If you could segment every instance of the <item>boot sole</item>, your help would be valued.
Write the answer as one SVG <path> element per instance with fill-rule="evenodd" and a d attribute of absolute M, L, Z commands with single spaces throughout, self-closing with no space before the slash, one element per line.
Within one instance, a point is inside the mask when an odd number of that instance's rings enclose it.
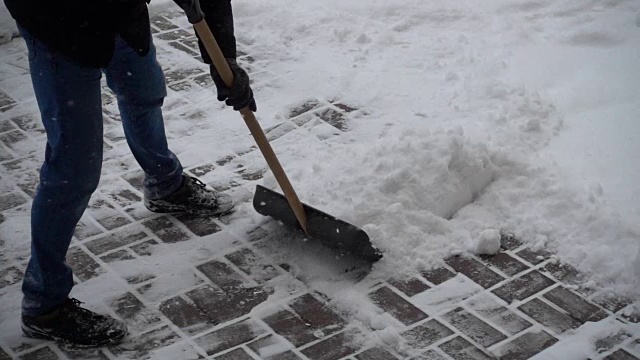
<path fill-rule="evenodd" d="M 101 341 L 96 341 L 95 343 L 87 344 L 83 344 L 74 342 L 64 338 L 41 332 L 31 329 L 27 328 L 23 325 L 21 325 L 22 330 L 25 336 L 36 339 L 49 340 L 56 341 L 72 346 L 76 348 L 91 348 L 104 346 L 109 345 L 115 345 L 120 343 L 125 338 L 128 333 L 128 331 L 117 337 L 112 338 Z"/>
<path fill-rule="evenodd" d="M 198 211 L 186 209 L 183 210 L 179 209 L 163 209 L 150 206 L 145 204 L 145 208 L 150 211 L 155 213 L 168 214 L 185 214 L 203 216 L 210 216 L 219 217 L 233 213 L 235 210 L 235 206 L 233 206 L 229 209 L 224 211 L 219 212 L 213 211 Z"/>

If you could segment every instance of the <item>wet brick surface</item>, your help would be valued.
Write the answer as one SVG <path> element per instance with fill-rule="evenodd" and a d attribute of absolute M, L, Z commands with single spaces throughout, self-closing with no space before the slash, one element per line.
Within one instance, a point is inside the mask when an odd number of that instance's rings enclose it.
<path fill-rule="evenodd" d="M 492 256 L 461 255 L 448 258 L 439 267 L 398 278 L 376 280 L 361 299 L 363 308 L 376 313 L 373 319 L 340 308 L 340 299 L 334 299 L 300 280 L 291 266 L 262 250 L 270 233 L 262 224 L 244 234 L 229 234 L 227 226 L 238 217 L 215 218 L 151 213 L 142 206 L 144 175 L 127 149 L 115 96 L 106 89 L 103 93 L 105 159 L 102 183 L 77 228 L 67 259 L 77 282 L 89 284 L 119 276 L 121 287 L 106 295 L 101 309 L 127 322 L 132 332 L 121 345 L 95 349 L 74 349 L 60 344 L 27 339 L 20 336 L 0 337 L 0 359 L 169 359 L 366 360 L 415 359 L 445 360 L 528 359 L 559 341 L 568 340 L 586 323 L 615 319 L 621 330 L 593 341 L 601 360 L 640 360 L 640 337 L 626 326 L 640 322 L 640 313 L 632 299 L 622 299 L 611 293 L 594 293 L 581 286 L 587 277 L 569 265 L 557 262 L 547 249 L 532 249 L 513 235 L 502 234 L 501 252 Z M 213 128 L 207 117 L 213 108 L 207 105 L 213 85 L 206 66 L 202 64 L 191 26 L 177 9 L 153 16 L 151 23 L 158 52 L 169 89 L 164 108 L 168 118 L 179 116 L 189 120 L 188 126 L 181 124 L 167 134 L 184 137 L 197 127 Z M 44 145 L 44 132 L 35 106 L 21 106 L 35 99 L 17 96 L 7 87 L 0 91 L 0 177 L 11 185 L 0 194 L 0 224 L 8 213 L 28 216 L 29 204 L 37 186 Z M 269 139 L 282 141 L 295 132 L 317 137 L 316 142 L 343 134 L 367 111 L 337 99 L 307 98 L 302 97 L 283 109 L 281 117 L 267 129 Z M 256 146 L 245 144 L 214 155 L 203 154 L 184 168 L 216 189 L 237 195 L 251 191 L 267 169 L 255 160 Z M 166 274 L 135 271 L 136 262 L 159 261 L 151 256 L 177 250 L 177 246 L 196 246 L 199 250 L 197 258 L 184 259 Z M 19 291 L 27 258 L 10 259 L 0 254 L 0 295 Z M 251 72 L 253 81 L 264 86 L 277 76 L 261 68 L 261 57 L 239 38 L 239 62 Z M 233 247 L 222 253 L 211 250 L 216 241 L 228 241 Z M 25 70 L 27 58 L 24 47 L 20 51 Z M 174 57 L 179 57 L 181 66 L 173 66 Z M 28 72 L 18 74 L 28 83 Z"/>

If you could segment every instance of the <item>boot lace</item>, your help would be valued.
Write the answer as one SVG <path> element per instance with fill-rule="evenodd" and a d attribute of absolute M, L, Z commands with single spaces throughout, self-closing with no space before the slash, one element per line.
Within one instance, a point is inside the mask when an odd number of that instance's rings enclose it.
<path fill-rule="evenodd" d="M 191 183 L 198 187 L 196 192 L 197 196 L 197 203 L 202 204 L 200 205 L 205 205 L 211 202 L 211 199 L 205 194 L 210 194 L 213 199 L 213 204 L 218 204 L 218 200 L 216 194 L 212 191 L 206 188 L 206 184 L 200 180 L 194 177 L 190 177 Z"/>

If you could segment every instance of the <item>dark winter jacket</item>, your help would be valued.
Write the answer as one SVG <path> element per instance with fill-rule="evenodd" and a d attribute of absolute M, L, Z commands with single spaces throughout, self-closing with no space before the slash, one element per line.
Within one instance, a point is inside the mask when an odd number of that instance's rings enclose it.
<path fill-rule="evenodd" d="M 115 40 L 117 34 L 141 55 L 145 55 L 149 50 L 151 38 L 149 14 L 146 0 L 4 0 L 7 7 L 16 22 L 34 37 L 47 45 L 52 49 L 90 67 L 101 68 L 106 66 L 113 56 Z M 236 58 L 236 46 L 233 31 L 233 19 L 230 0 L 201 0 L 201 6 L 206 16 L 206 20 L 226 57 Z M 205 51 L 202 56 L 206 63 L 211 63 Z"/>

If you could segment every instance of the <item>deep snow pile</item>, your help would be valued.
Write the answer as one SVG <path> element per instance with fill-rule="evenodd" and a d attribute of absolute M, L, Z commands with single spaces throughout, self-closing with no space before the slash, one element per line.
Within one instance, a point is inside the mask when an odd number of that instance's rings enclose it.
<path fill-rule="evenodd" d="M 281 75 L 279 88 L 260 92 L 262 102 L 287 104 L 293 92 L 330 98 L 338 96 L 369 111 L 368 115 L 351 124 L 351 131 L 333 142 L 329 151 L 311 143 L 301 147 L 299 141 L 281 141 L 275 144 L 304 200 L 364 227 L 388 256 L 377 268 L 385 273 L 433 266 L 450 252 L 476 251 L 483 230 L 498 229 L 511 231 L 525 241 L 558 252 L 559 258 L 591 274 L 596 283 L 638 296 L 636 288 L 639 237 L 637 213 L 620 211 L 608 205 L 599 186 L 586 187 L 556 165 L 546 149 L 565 130 L 562 120 L 580 109 L 566 107 L 565 92 L 546 86 L 529 86 L 525 73 L 537 74 L 539 84 L 552 84 L 560 75 L 552 64 L 569 62 L 546 51 L 550 45 L 561 57 L 570 49 L 583 55 L 572 60 L 587 63 L 605 48 L 621 49 L 619 57 L 638 52 L 640 31 L 635 21 L 639 6 L 633 2 L 615 1 L 587 4 L 577 1 L 559 3 L 495 1 L 480 8 L 469 2 L 442 2 L 400 1 L 390 5 L 382 2 L 342 1 L 311 3 L 300 1 L 284 6 L 262 3 L 236 3 L 237 33 L 264 51 L 268 69 Z M 573 89 L 573 99 L 592 99 L 598 95 Z M 639 104 L 638 91 L 628 94 L 624 101 Z M 569 153 L 586 166 L 591 166 L 583 153 Z M 619 191 L 638 194 L 637 183 Z M 622 61 L 611 52 L 610 59 L 613 64 Z M 576 85 L 582 85 L 580 74 L 575 74 Z M 269 113 L 260 118 L 268 127 Z M 593 147 L 598 147 L 598 139 L 592 139 Z M 636 169 L 632 161 L 623 165 Z"/>

